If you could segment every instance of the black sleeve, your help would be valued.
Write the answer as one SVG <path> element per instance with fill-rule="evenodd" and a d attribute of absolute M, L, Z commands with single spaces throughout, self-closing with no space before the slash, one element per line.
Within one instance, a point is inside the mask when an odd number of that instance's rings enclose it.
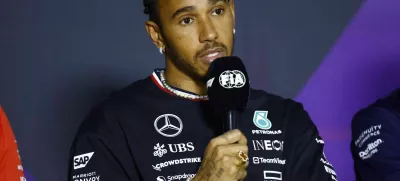
<path fill-rule="evenodd" d="M 400 180 L 400 146 L 399 142 L 400 134 L 400 117 L 389 110 L 377 107 L 369 107 L 356 114 L 352 121 L 352 151 L 354 159 L 354 164 L 358 179 L 365 181 L 373 181 L 377 180 L 384 181 L 396 181 Z"/>
<path fill-rule="evenodd" d="M 337 180 L 337 176 L 331 163 L 329 163 L 324 153 L 324 140 L 319 136 L 319 132 L 306 111 L 305 111 L 300 103 L 296 103 L 292 108 L 288 115 L 287 121 L 288 131 L 286 134 L 287 141 L 285 141 L 285 145 L 290 144 L 288 145 L 290 150 L 285 150 L 288 154 L 289 160 L 286 171 L 286 175 L 291 179 L 288 180 L 298 181 L 302 180 L 313 181 L 326 181 Z"/>
<path fill-rule="evenodd" d="M 82 124 L 74 141 L 70 151 L 68 177 L 68 181 L 92 180 L 95 181 L 140 181 L 138 173 L 134 165 L 134 161 L 131 155 L 122 130 L 114 117 L 102 109 L 98 108 L 91 112 L 87 119 Z"/>

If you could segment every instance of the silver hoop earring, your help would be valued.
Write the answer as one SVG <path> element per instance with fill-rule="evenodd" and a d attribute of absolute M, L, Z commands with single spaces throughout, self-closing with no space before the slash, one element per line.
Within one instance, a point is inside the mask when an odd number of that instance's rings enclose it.
<path fill-rule="evenodd" d="M 233 28 L 233 34 L 237 33 L 236 32 L 235 28 L 234 30 Z"/>
<path fill-rule="evenodd" d="M 163 54 L 164 52 L 163 48 L 161 46 L 159 49 L 160 54 Z"/>

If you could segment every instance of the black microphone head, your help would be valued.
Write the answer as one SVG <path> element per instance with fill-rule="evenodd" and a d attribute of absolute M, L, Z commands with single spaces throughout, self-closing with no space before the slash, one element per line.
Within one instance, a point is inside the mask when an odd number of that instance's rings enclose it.
<path fill-rule="evenodd" d="M 250 87 L 248 75 L 246 71 L 245 67 L 241 59 L 235 56 L 228 56 L 215 59 L 211 64 L 208 71 L 206 76 L 207 84 L 207 92 L 211 108 L 218 113 L 222 113 L 226 112 L 230 110 L 240 110 L 246 108 L 249 97 Z"/>

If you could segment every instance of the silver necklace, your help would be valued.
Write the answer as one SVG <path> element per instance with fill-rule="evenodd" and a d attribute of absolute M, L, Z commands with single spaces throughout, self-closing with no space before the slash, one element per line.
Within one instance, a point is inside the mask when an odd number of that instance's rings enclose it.
<path fill-rule="evenodd" d="M 169 91 L 174 94 L 180 97 L 191 99 L 198 100 L 208 100 L 208 96 L 206 95 L 195 95 L 177 90 L 169 86 L 166 81 L 164 74 L 164 70 L 161 70 L 160 73 L 160 80 L 163 86 L 164 87 Z"/>

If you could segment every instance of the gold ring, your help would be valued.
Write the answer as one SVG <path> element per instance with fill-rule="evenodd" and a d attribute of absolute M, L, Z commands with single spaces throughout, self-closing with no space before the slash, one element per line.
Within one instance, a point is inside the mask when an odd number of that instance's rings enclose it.
<path fill-rule="evenodd" d="M 242 164 L 246 164 L 248 161 L 249 160 L 248 155 L 246 155 L 243 151 L 239 151 L 237 155 L 238 159 L 240 159 L 241 163 Z"/>

